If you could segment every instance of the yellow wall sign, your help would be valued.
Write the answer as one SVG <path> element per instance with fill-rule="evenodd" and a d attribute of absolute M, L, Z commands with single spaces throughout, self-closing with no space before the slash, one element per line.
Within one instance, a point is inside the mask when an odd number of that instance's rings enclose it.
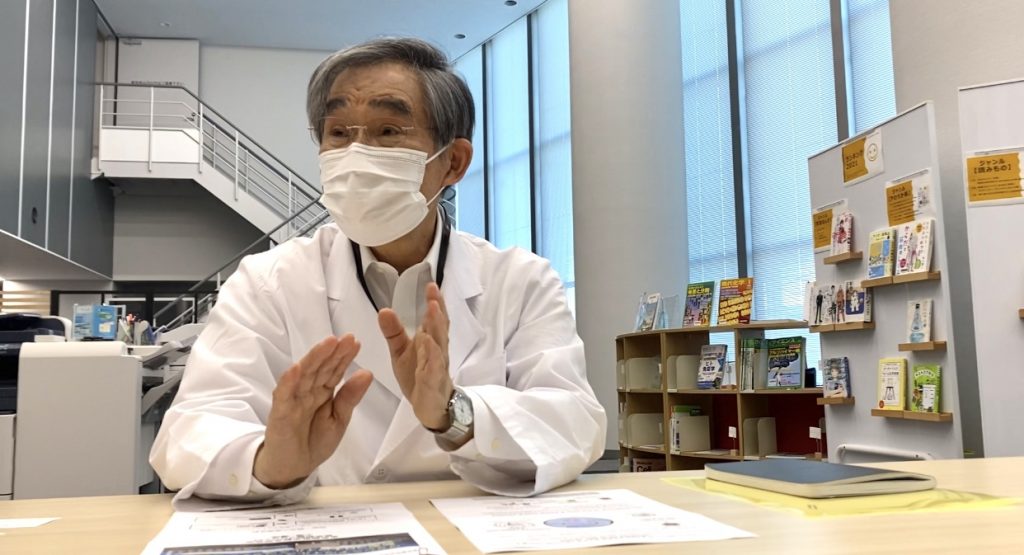
<path fill-rule="evenodd" d="M 845 184 L 868 174 L 868 169 L 865 157 L 865 149 L 866 137 L 863 137 L 842 147 L 843 169 L 843 179 Z"/>
<path fill-rule="evenodd" d="M 890 227 L 899 225 L 913 221 L 915 217 L 913 182 L 909 180 L 899 183 L 897 183 L 886 188 L 886 200 L 888 220 L 888 224 Z"/>
<path fill-rule="evenodd" d="M 966 158 L 968 196 L 969 202 L 975 202 L 1022 198 L 1020 162 L 1020 152 L 1011 152 L 1001 154 L 970 157 Z"/>
<path fill-rule="evenodd" d="M 825 248 L 830 247 L 831 243 L 831 239 L 833 216 L 833 210 L 830 208 L 812 214 L 813 222 L 813 227 L 814 249 Z"/>

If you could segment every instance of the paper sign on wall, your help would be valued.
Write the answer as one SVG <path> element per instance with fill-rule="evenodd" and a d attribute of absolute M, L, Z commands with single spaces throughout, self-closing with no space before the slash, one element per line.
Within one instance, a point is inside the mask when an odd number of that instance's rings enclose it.
<path fill-rule="evenodd" d="M 812 216 L 814 247 L 815 252 L 827 250 L 831 249 L 831 238 L 834 215 L 838 214 L 846 210 L 847 199 L 843 199 L 814 209 Z"/>
<path fill-rule="evenodd" d="M 904 177 L 889 182 L 885 189 L 888 223 L 890 227 L 910 222 L 933 213 L 931 195 L 931 180 L 930 169 L 925 169 Z"/>
<path fill-rule="evenodd" d="M 878 174 L 884 170 L 883 153 L 881 131 L 877 130 L 869 134 L 852 141 L 842 147 L 843 181 L 845 185 L 851 185 Z"/>
<path fill-rule="evenodd" d="M 970 203 L 1022 198 L 1022 185 L 1020 159 L 1020 151 L 1014 151 L 997 154 L 976 156 L 968 156 L 965 162 L 968 199 Z"/>

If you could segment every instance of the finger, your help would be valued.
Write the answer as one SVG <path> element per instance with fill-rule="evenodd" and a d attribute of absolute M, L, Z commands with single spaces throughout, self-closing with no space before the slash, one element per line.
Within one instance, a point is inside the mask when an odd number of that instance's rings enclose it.
<path fill-rule="evenodd" d="M 433 282 L 427 284 L 426 289 L 426 297 L 428 301 L 433 300 L 437 301 L 442 312 L 447 319 L 447 308 L 443 297 L 437 284 Z"/>
<path fill-rule="evenodd" d="M 378 315 L 378 323 L 381 331 L 388 345 L 389 350 L 393 358 L 398 358 L 405 350 L 409 346 L 410 340 L 404 329 L 397 315 L 393 310 L 385 308 L 380 311 Z"/>
<path fill-rule="evenodd" d="M 356 405 L 361 401 L 371 384 L 373 380 L 372 374 L 364 369 L 360 369 L 354 373 L 342 386 L 335 397 L 333 404 L 334 412 L 334 417 L 339 421 L 342 426 L 346 426 L 351 419 L 351 415 Z"/>
<path fill-rule="evenodd" d="M 353 346 L 342 358 L 337 365 L 327 381 L 323 386 L 333 392 L 334 388 L 340 383 L 347 369 L 351 365 L 361 349 L 361 344 L 354 340 Z"/>
<path fill-rule="evenodd" d="M 282 408 L 294 398 L 301 373 L 301 366 L 297 363 L 291 366 L 280 378 L 272 393 L 272 410 L 276 407 Z"/>
<path fill-rule="evenodd" d="M 338 339 L 332 336 L 326 338 L 316 345 L 299 361 L 298 365 L 300 369 L 300 377 L 296 393 L 301 394 L 309 391 L 312 387 L 318 371 L 321 366 L 332 356 L 338 344 Z"/>
<path fill-rule="evenodd" d="M 349 333 L 339 339 L 338 344 L 336 348 L 329 359 L 319 368 L 313 384 L 315 388 L 322 388 L 334 375 L 337 368 L 350 353 L 356 344 L 356 341 L 353 335 Z"/>

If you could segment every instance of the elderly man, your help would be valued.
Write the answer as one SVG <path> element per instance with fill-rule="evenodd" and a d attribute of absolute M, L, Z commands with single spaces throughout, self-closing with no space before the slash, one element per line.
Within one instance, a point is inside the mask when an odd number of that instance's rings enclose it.
<path fill-rule="evenodd" d="M 167 413 L 149 459 L 167 486 L 186 496 L 291 502 L 304 498 L 312 486 L 460 477 L 487 491 L 515 496 L 539 493 L 572 481 L 603 452 L 606 417 L 585 377 L 584 351 L 558 277 L 546 260 L 518 248 L 500 250 L 481 239 L 453 229 L 437 205 L 439 195 L 462 179 L 473 154 L 474 105 L 469 89 L 437 48 L 415 39 L 379 39 L 335 53 L 320 64 L 309 81 L 306 112 L 319 145 L 323 201 L 336 223 L 319 229 L 311 239 L 295 239 L 267 252 L 245 258 L 223 288 L 209 322 L 193 350 L 177 398 Z"/>

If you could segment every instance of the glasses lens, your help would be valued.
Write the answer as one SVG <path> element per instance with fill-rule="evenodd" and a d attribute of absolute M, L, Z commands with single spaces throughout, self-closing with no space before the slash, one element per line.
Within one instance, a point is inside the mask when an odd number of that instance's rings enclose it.
<path fill-rule="evenodd" d="M 412 135 L 415 131 L 414 127 L 401 125 L 397 123 L 383 120 L 360 124 L 344 121 L 339 118 L 327 117 L 323 121 L 320 143 L 332 149 L 344 148 L 356 142 L 372 146 L 387 147 L 398 147 L 407 146 Z"/>

